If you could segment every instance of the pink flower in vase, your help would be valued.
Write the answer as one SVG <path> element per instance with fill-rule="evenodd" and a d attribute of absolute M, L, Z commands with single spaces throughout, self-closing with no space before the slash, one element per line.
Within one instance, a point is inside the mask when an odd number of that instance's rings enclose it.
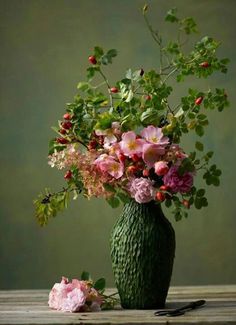
<path fill-rule="evenodd" d="M 125 133 L 124 132 L 122 136 L 122 140 L 120 143 L 120 147 L 123 154 L 131 158 L 134 154 L 141 156 L 142 154 L 142 150 L 143 146 L 145 143 L 145 141 L 141 139 L 137 139 L 136 135 L 133 131 L 129 131 Z"/>
<path fill-rule="evenodd" d="M 190 191 L 192 186 L 193 186 L 193 173 L 191 172 L 185 172 L 181 177 L 178 172 L 179 166 L 177 165 L 175 165 L 171 167 L 166 175 L 164 175 L 163 179 L 164 185 L 168 186 L 173 192 L 175 192 L 186 193 Z"/>
<path fill-rule="evenodd" d="M 124 165 L 120 162 L 116 161 L 115 158 L 106 154 L 101 154 L 94 162 L 94 163 L 102 173 L 107 173 L 116 179 L 118 179 L 123 176 L 124 170 Z"/>
<path fill-rule="evenodd" d="M 128 185 L 128 190 L 130 193 L 131 197 L 133 197 L 137 203 L 146 203 L 151 201 L 154 197 L 155 189 L 154 189 L 152 181 L 150 179 L 144 178 L 140 177 L 142 178 L 132 178 Z"/>
<path fill-rule="evenodd" d="M 151 125 L 145 128 L 141 131 L 141 135 L 148 143 L 155 144 L 160 146 L 165 147 L 169 144 L 169 138 L 163 135 L 162 129 L 160 128 L 155 127 Z"/>
<path fill-rule="evenodd" d="M 143 150 L 142 157 L 144 161 L 149 168 L 151 168 L 154 166 L 155 162 L 159 160 L 161 156 L 163 156 L 165 153 L 165 149 L 162 147 L 158 145 L 154 144 L 146 144 L 143 146 Z"/>

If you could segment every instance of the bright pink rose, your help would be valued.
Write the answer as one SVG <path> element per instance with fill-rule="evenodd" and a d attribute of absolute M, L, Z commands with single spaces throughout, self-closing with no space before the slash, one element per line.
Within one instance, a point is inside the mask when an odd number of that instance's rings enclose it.
<path fill-rule="evenodd" d="M 193 173 L 189 172 L 184 173 L 183 177 L 182 175 L 181 177 L 178 172 L 179 166 L 174 165 L 174 166 L 171 167 L 166 175 L 164 175 L 163 179 L 164 185 L 168 186 L 173 192 L 175 192 L 186 193 L 190 191 L 193 184 Z"/>
<path fill-rule="evenodd" d="M 155 170 L 155 172 L 158 176 L 162 176 L 166 174 L 169 170 L 168 163 L 165 161 L 159 161 L 157 162 L 156 162 L 154 166 Z"/>
<path fill-rule="evenodd" d="M 133 178 L 128 185 L 128 190 L 130 193 L 131 197 L 133 197 L 137 203 L 146 203 L 151 201 L 154 197 L 155 190 L 154 190 L 152 181 L 150 179 L 144 178 L 140 177 L 142 178 Z"/>

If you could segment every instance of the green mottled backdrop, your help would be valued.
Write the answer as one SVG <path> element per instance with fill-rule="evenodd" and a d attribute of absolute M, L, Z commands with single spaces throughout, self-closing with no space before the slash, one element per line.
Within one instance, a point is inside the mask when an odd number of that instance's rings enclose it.
<path fill-rule="evenodd" d="M 144 3 L 140 0 L 1 0 L 0 16 L 1 34 L 0 50 L 1 114 L 0 119 L 1 145 L 0 153 L 1 157 L 0 252 L 0 288 L 45 288 L 50 286 L 63 275 L 77 277 L 84 269 L 89 271 L 95 276 L 105 276 L 108 280 L 108 284 L 112 286 L 113 280 L 109 255 L 109 234 L 120 210 L 113 210 L 100 200 L 87 201 L 82 198 L 72 203 L 68 210 L 43 229 L 36 224 L 32 203 L 33 198 L 46 186 L 58 189 L 64 183 L 62 174 L 47 165 L 47 142 L 54 135 L 50 128 L 64 112 L 64 103 L 71 100 L 76 91 L 76 85 L 78 81 L 85 78 L 85 71 L 88 64 L 87 58 L 94 45 L 103 45 L 106 49 L 117 48 L 120 52 L 112 68 L 107 68 L 107 72 L 111 80 L 120 79 L 127 67 L 148 69 L 158 66 L 158 50 L 145 27 L 140 9 Z M 164 13 L 173 6 L 177 6 L 182 16 L 191 15 L 198 20 L 200 28 L 204 33 L 222 40 L 223 44 L 219 54 L 223 57 L 227 56 L 231 59 L 230 70 L 227 76 L 216 73 L 209 81 L 189 79 L 193 87 L 227 87 L 232 106 L 222 114 L 212 115 L 211 124 L 204 139 L 206 147 L 217 151 L 214 160 L 223 170 L 222 185 L 218 188 L 208 188 L 209 207 L 201 211 L 191 210 L 189 219 L 177 223 L 173 220 L 177 236 L 177 250 L 172 284 L 197 284 L 236 283 L 236 246 L 235 151 L 236 143 L 235 138 L 236 66 L 235 62 L 236 52 L 235 38 L 236 24 L 236 0 L 155 0 L 149 1 L 151 16 L 156 25 L 164 31 L 164 35 L 170 37 L 175 33 L 172 25 L 163 23 Z M 185 143 L 188 150 L 195 137 L 191 136 Z M 179 88 L 179 94 L 183 94 L 188 85 Z"/>

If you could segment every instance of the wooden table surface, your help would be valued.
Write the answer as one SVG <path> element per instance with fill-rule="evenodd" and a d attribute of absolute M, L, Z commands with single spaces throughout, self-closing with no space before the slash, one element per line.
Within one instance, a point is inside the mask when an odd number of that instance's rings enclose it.
<path fill-rule="evenodd" d="M 169 293 L 166 307 L 173 308 L 181 306 L 187 302 L 199 299 L 204 299 L 207 301 L 205 307 L 189 312 L 182 316 L 174 317 L 165 317 L 167 316 L 158 317 L 154 316 L 154 310 L 125 310 L 118 308 L 115 310 L 90 313 L 66 313 L 50 310 L 47 304 L 48 296 L 48 290 L 18 290 L 0 291 L 0 324 L 12 325 L 17 324 L 75 324 L 179 324 L 223 324 L 236 324 L 236 285 L 220 286 L 195 286 L 171 287 Z M 110 289 L 108 293 L 115 292 Z"/>

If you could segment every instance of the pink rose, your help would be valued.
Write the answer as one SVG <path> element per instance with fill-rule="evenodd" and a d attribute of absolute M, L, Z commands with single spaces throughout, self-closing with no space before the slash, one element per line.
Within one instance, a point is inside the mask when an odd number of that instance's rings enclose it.
<path fill-rule="evenodd" d="M 181 177 L 178 172 L 179 166 L 174 165 L 174 166 L 171 167 L 166 175 L 164 175 L 163 179 L 164 185 L 168 186 L 173 192 L 175 192 L 186 193 L 190 191 L 192 186 L 193 186 L 193 173 L 189 172 L 184 173 Z"/>
<path fill-rule="evenodd" d="M 153 186 L 152 181 L 146 178 L 141 178 L 133 178 L 128 185 L 128 190 L 133 198 L 134 198 L 136 202 L 141 203 L 145 203 L 149 202 L 154 199 L 154 190 Z"/>
<path fill-rule="evenodd" d="M 63 311 L 64 312 L 77 312 L 86 310 L 87 311 L 98 311 L 102 309 L 100 307 L 103 302 L 102 298 L 98 291 L 93 288 L 85 281 L 81 281 L 74 279 L 69 283 L 68 279 L 63 277 L 61 283 L 56 283 L 49 294 L 49 299 L 48 303 L 50 308 Z"/>

